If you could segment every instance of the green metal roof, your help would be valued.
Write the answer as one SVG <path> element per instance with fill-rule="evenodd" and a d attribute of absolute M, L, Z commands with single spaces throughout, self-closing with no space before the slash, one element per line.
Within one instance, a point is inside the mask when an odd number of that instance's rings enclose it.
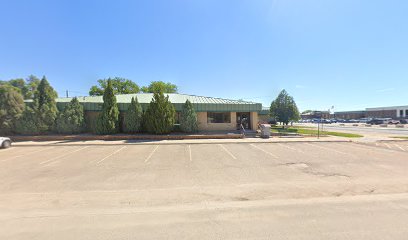
<path fill-rule="evenodd" d="M 261 111 L 259 111 L 259 115 L 269 115 L 270 113 L 270 108 L 268 107 L 262 107 Z"/>
<path fill-rule="evenodd" d="M 188 99 L 192 104 L 197 112 L 260 112 L 262 108 L 261 103 L 252 102 L 209 97 L 182 94 L 170 93 L 168 94 L 164 94 L 169 96 L 169 100 L 174 104 L 176 111 L 181 111 L 183 105 Z M 131 101 L 132 97 L 136 97 L 141 104 L 143 109 L 146 109 L 153 97 L 153 93 L 141 93 L 137 94 L 120 94 L 116 95 L 118 105 L 120 111 L 126 111 Z M 84 106 L 84 110 L 91 111 L 101 111 L 103 100 L 103 96 L 87 96 L 85 97 L 77 97 L 79 101 Z M 70 102 L 72 98 L 57 98 L 56 100 L 58 108 L 62 110 L 68 102 Z"/>

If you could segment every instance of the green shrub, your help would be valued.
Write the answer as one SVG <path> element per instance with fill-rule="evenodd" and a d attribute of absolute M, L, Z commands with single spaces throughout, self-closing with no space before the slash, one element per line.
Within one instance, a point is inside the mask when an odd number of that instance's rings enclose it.
<path fill-rule="evenodd" d="M 83 107 L 79 102 L 77 98 L 76 97 L 71 100 L 71 101 L 64 109 L 59 115 L 56 121 L 56 131 L 59 133 L 63 133 L 70 134 L 79 133 L 83 131 L 85 126 L 84 113 Z"/>
<path fill-rule="evenodd" d="M 113 92 L 112 84 L 110 79 L 108 79 L 107 87 L 106 87 L 104 92 L 103 99 L 102 111 L 98 117 L 97 121 L 96 132 L 99 134 L 113 134 L 118 132 L 119 118 L 119 110 L 116 102 L 116 98 Z"/>
<path fill-rule="evenodd" d="M 26 106 L 26 107 L 21 117 L 16 123 L 15 128 L 15 132 L 20 134 L 35 135 L 41 133 L 41 127 L 40 120 L 37 113 L 30 107 Z"/>
<path fill-rule="evenodd" d="M 15 127 L 16 122 L 21 116 L 23 112 L 25 107 L 23 97 L 18 88 L 8 85 L 0 85 L 0 133 L 7 134 L 11 132 Z"/>
<path fill-rule="evenodd" d="M 188 99 L 183 106 L 182 108 L 180 120 L 180 129 L 184 132 L 190 133 L 199 131 L 198 130 L 197 117 L 197 115 L 192 104 Z"/>
<path fill-rule="evenodd" d="M 142 122 L 142 112 L 143 114 L 142 108 L 139 102 L 138 101 L 137 97 L 135 98 L 132 97 L 131 103 L 129 106 L 128 110 L 125 115 L 124 120 L 124 127 L 123 125 L 124 132 L 131 133 L 135 133 L 140 131 Z"/>
<path fill-rule="evenodd" d="M 175 110 L 173 104 L 169 100 L 169 96 L 165 97 L 162 92 L 155 92 L 152 100 L 149 105 L 149 106 L 144 115 L 144 124 L 146 129 L 148 133 L 157 134 L 163 134 L 170 133 L 174 127 L 175 119 Z"/>

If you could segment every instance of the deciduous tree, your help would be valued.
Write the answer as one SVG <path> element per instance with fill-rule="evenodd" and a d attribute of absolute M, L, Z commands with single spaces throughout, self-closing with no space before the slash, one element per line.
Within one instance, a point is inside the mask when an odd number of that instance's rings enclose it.
<path fill-rule="evenodd" d="M 169 82 L 166 83 L 162 81 L 153 81 L 147 86 L 142 87 L 142 92 L 147 93 L 154 93 L 158 92 L 167 93 L 177 93 L 178 89 L 178 88 L 176 85 Z"/>
<path fill-rule="evenodd" d="M 270 115 L 277 121 L 287 125 L 290 121 L 295 121 L 299 119 L 299 111 L 293 98 L 284 90 L 282 90 L 279 94 L 277 98 L 271 103 L 270 110 Z"/>
<path fill-rule="evenodd" d="M 139 86 L 131 80 L 123 78 L 117 77 L 116 77 L 112 79 L 111 78 L 98 80 L 98 85 L 96 85 L 92 86 L 89 92 L 89 95 L 94 96 L 100 96 L 104 94 L 104 90 L 106 89 L 108 81 L 110 81 L 112 86 L 113 92 L 115 94 L 125 94 L 138 93 L 140 90 Z"/>

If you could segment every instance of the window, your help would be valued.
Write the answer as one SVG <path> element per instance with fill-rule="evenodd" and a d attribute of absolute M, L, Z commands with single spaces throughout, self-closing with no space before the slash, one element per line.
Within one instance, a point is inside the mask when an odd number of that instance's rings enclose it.
<path fill-rule="evenodd" d="M 224 113 L 220 112 L 208 112 L 207 115 L 207 123 L 231 123 L 231 114 L 228 112 Z"/>
<path fill-rule="evenodd" d="M 406 110 L 405 111 L 405 116 L 408 117 L 408 109 Z"/>
<path fill-rule="evenodd" d="M 399 113 L 400 117 L 403 117 L 403 110 L 400 110 L 400 115 Z"/>

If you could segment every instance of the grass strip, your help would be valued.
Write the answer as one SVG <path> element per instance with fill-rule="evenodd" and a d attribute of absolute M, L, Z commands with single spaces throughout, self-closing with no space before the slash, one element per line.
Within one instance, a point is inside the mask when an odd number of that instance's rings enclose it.
<path fill-rule="evenodd" d="M 318 130 L 314 129 L 310 129 L 295 127 L 281 128 L 283 127 L 273 127 L 270 132 L 277 133 L 285 134 L 296 133 L 302 135 L 308 135 L 317 136 L 318 134 Z M 364 136 L 357 134 L 340 132 L 324 131 L 320 131 L 320 135 L 323 136 L 336 136 L 350 138 L 359 138 Z"/>

